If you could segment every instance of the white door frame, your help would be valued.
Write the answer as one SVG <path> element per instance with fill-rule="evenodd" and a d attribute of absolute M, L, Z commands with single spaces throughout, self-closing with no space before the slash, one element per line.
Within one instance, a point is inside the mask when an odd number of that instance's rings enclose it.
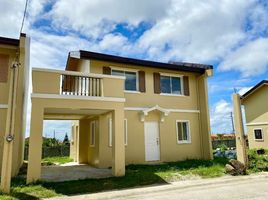
<path fill-rule="evenodd" d="M 159 122 L 157 121 L 147 121 L 149 122 L 144 122 L 144 135 L 145 153 L 145 161 L 160 161 L 160 139 Z M 150 151 L 148 151 L 148 139 L 146 131 L 147 130 L 146 127 L 149 124 L 155 124 L 157 125 L 154 127 L 158 127 L 154 130 L 158 133 L 156 133 L 150 136 L 152 136 L 154 137 L 149 139 L 153 140 L 151 145 L 150 146 L 155 150 L 150 149 Z M 151 155 L 147 155 L 150 154 L 151 152 Z"/>

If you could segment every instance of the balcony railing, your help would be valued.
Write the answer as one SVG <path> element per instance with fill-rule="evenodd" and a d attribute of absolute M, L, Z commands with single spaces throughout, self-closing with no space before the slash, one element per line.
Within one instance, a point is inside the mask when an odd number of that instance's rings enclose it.
<path fill-rule="evenodd" d="M 71 71 L 67 71 L 48 69 L 33 68 L 33 72 L 32 76 L 33 82 L 33 93 L 38 94 L 52 94 L 68 96 L 99 97 L 115 97 L 124 98 L 124 77 L 108 75 L 88 73 L 77 72 Z"/>
<path fill-rule="evenodd" d="M 78 76 L 62 74 L 61 77 L 62 83 L 61 90 L 61 94 L 64 95 L 71 95 L 90 96 L 103 96 L 103 82 L 102 78 L 91 77 L 83 76 Z"/>

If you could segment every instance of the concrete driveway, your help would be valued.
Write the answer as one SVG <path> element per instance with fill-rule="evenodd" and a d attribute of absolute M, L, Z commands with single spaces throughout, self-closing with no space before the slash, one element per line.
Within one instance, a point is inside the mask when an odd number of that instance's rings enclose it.
<path fill-rule="evenodd" d="M 104 178 L 111 177 L 112 175 L 112 170 L 110 169 L 99 169 L 92 167 L 88 165 L 83 165 L 75 163 L 68 163 L 68 164 L 57 166 L 42 166 L 41 171 L 41 180 L 45 181 L 54 182 L 58 182 L 72 180 L 76 180 L 90 178 Z"/>
<path fill-rule="evenodd" d="M 268 173 L 264 173 L 259 175 L 244 176 L 238 177 L 225 177 L 219 178 L 198 180 L 192 181 L 183 181 L 161 186 L 153 186 L 149 187 L 139 188 L 117 191 L 105 192 L 93 194 L 73 196 L 68 197 L 52 198 L 54 200 L 64 200 L 62 199 L 71 200 L 84 200 L 88 199 L 95 200 L 102 200 L 106 199 L 115 200 L 124 200 L 128 199 L 133 200 L 133 199 L 144 200 L 175 200 L 179 199 L 192 200 L 228 200 L 232 199 L 237 200 L 243 200 L 247 199 L 254 200 L 268 200 Z"/>

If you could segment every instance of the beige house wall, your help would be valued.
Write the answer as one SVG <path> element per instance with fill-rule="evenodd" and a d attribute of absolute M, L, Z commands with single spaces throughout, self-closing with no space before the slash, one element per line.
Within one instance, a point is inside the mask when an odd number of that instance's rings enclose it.
<path fill-rule="evenodd" d="M 145 157 L 145 149 L 144 122 L 141 121 L 140 114 L 141 110 L 127 110 L 132 108 L 139 109 L 149 108 L 158 105 L 166 109 L 180 110 L 176 112 L 172 112 L 164 118 L 164 122 L 161 122 L 161 113 L 158 111 L 152 111 L 145 117 L 145 121 L 156 121 L 159 123 L 160 145 L 160 162 L 168 162 L 182 160 L 189 158 L 204 159 L 212 159 L 212 154 L 210 136 L 210 128 L 208 107 L 207 84 L 207 77 L 211 75 L 209 71 L 203 75 L 192 73 L 182 72 L 160 69 L 147 68 L 140 66 L 136 66 L 114 63 L 100 61 L 90 60 L 89 64 L 91 73 L 102 74 L 103 66 L 110 66 L 111 68 L 141 70 L 145 71 L 146 89 L 145 93 L 136 93 L 124 92 L 124 96 L 127 100 L 124 104 L 125 110 L 125 119 L 127 119 L 127 135 L 128 139 L 125 148 L 125 160 L 127 165 L 137 163 L 146 164 Z M 97 121 L 96 143 L 96 147 L 89 147 L 89 144 L 84 142 L 88 147 L 88 151 L 84 153 L 83 157 L 88 157 L 88 163 L 101 168 L 106 168 L 111 166 L 112 149 L 109 145 L 109 135 L 108 124 L 112 114 L 108 114 L 100 115 Z M 163 73 L 182 75 L 187 75 L 189 79 L 190 96 L 170 96 L 154 94 L 154 86 L 153 73 L 158 72 Z M 176 120 L 189 120 L 190 124 L 190 132 L 191 142 L 188 144 L 177 144 Z M 89 129 L 90 121 L 87 121 L 87 128 Z M 85 63 L 83 63 L 83 70 L 85 73 Z M 83 125 L 82 135 L 84 135 L 83 130 L 85 130 Z M 86 129 L 88 136 L 90 131 Z"/>
<path fill-rule="evenodd" d="M 153 111 L 145 118 L 145 122 L 152 121 L 156 121 L 159 123 L 160 145 L 160 162 L 168 162 L 189 159 L 202 159 L 201 146 L 200 142 L 201 138 L 199 126 L 195 126 L 198 122 L 199 124 L 198 113 L 172 113 L 167 117 L 166 117 L 164 122 L 160 122 L 160 113 L 157 111 Z M 144 122 L 141 122 L 139 112 L 135 111 L 125 111 L 125 118 L 128 122 L 127 127 L 127 145 L 125 145 L 125 154 L 126 164 L 146 164 L 145 157 L 145 147 Z M 109 146 L 109 139 L 108 122 L 111 116 L 109 113 L 105 115 L 101 115 L 99 119 L 99 130 L 96 135 L 96 147 L 89 147 L 88 156 L 88 163 L 103 168 L 111 167 L 112 153 L 112 147 Z M 188 144 L 177 144 L 176 120 L 190 120 L 190 132 L 191 142 Z M 99 150 L 99 157 L 96 155 Z M 87 127 L 89 127 L 89 122 L 87 122 Z M 96 164 L 99 160 L 99 165 Z M 90 131 L 88 130 L 88 136 Z"/>
<path fill-rule="evenodd" d="M 198 109 L 198 99 L 197 94 L 198 96 L 197 80 L 200 75 L 193 73 L 181 72 L 169 70 L 161 69 L 148 68 L 140 66 L 136 66 L 118 63 L 114 63 L 101 61 L 91 60 L 90 65 L 91 73 L 102 74 L 103 72 L 103 66 L 110 66 L 111 68 L 116 67 L 124 69 L 124 68 L 136 70 L 141 70 L 145 71 L 146 89 L 146 93 L 137 93 L 125 92 L 124 95 L 126 99 L 125 107 L 149 107 L 153 106 L 158 105 L 165 108 Z M 175 75 L 185 75 L 189 76 L 190 96 L 170 96 L 164 95 L 154 94 L 154 85 L 153 74 L 154 72 L 167 73 Z"/>
<path fill-rule="evenodd" d="M 128 124 L 128 143 L 125 147 L 126 164 L 141 163 L 146 163 L 145 158 L 144 129 L 144 123 L 140 119 L 140 111 L 127 111 L 128 108 L 149 108 L 158 105 L 166 109 L 184 110 L 197 111 L 188 113 L 178 112 L 172 112 L 166 117 L 164 122 L 160 122 L 160 113 L 158 111 L 150 112 L 144 121 L 159 121 L 160 135 L 160 162 L 183 160 L 187 158 L 195 158 L 212 159 L 212 154 L 210 136 L 210 127 L 208 106 L 207 85 L 207 77 L 212 74 L 201 75 L 193 73 L 181 72 L 162 69 L 145 68 L 141 66 L 137 66 L 93 60 L 89 60 L 90 73 L 102 74 L 103 66 L 109 66 L 116 69 L 126 69 L 141 70 L 145 71 L 146 89 L 145 93 L 136 92 L 138 93 L 124 92 L 124 97 L 126 98 L 125 107 L 125 118 Z M 169 96 L 154 93 L 154 86 L 153 73 L 155 72 L 166 73 L 171 75 L 175 75 L 189 76 L 189 82 L 190 96 Z M 108 143 L 108 122 L 110 115 L 100 115 L 99 122 L 98 142 L 100 142 L 98 150 L 99 152 L 99 158 L 94 160 L 95 155 L 91 153 L 92 157 L 89 156 L 89 163 L 91 159 L 99 162 L 99 167 L 107 167 L 111 166 L 111 148 Z M 176 120 L 190 120 L 191 144 L 177 144 L 176 133 Z M 89 152 L 93 151 L 91 147 Z M 82 69 L 85 70 L 85 65 Z M 206 73 L 212 73 L 210 71 Z M 95 152 L 97 151 L 95 146 Z"/>
<path fill-rule="evenodd" d="M 268 149 L 268 87 L 267 85 L 263 85 L 262 87 L 258 89 L 247 97 L 247 98 L 242 101 L 243 106 L 244 104 L 245 111 L 247 130 L 248 137 L 249 143 L 249 148 L 264 148 Z M 263 140 L 255 140 L 254 135 L 254 129 L 260 129 L 258 128 L 262 129 L 263 136 Z"/>
<path fill-rule="evenodd" d="M 0 45 L 0 54 L 4 54 L 9 55 L 9 62 L 8 81 L 5 83 L 0 82 L 0 105 L 7 105 L 8 103 L 9 92 L 10 83 L 11 67 L 16 59 L 16 51 L 19 50 L 18 59 L 19 63 L 21 64 L 18 70 L 19 71 L 17 84 L 18 84 L 16 95 L 17 95 L 16 100 L 16 112 L 14 126 L 15 127 L 14 134 L 14 138 L 12 162 L 12 168 L 11 172 L 12 176 L 16 175 L 23 161 L 24 149 L 24 142 L 26 123 L 27 95 L 27 91 L 28 83 L 27 79 L 29 71 L 29 42 L 30 44 L 29 38 L 22 36 L 20 39 L 20 44 L 18 47 L 5 45 Z M 7 113 L 7 109 L 0 108 L 0 156 L 2 156 L 3 151 L 4 137 L 6 124 Z M 2 161 L 2 157 L 0 160 L 0 172 L 1 174 Z"/>

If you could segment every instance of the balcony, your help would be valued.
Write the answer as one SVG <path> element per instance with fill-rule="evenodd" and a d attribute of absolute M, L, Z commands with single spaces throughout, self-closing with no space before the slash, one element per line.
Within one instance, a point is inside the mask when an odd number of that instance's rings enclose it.
<path fill-rule="evenodd" d="M 85 97 L 111 97 L 124 98 L 124 77 L 115 76 L 109 75 L 83 73 L 81 72 L 69 71 L 46 69 L 34 68 L 32 72 L 32 76 L 33 94 L 51 94 L 64 96 L 69 97 L 73 96 L 82 98 Z"/>

